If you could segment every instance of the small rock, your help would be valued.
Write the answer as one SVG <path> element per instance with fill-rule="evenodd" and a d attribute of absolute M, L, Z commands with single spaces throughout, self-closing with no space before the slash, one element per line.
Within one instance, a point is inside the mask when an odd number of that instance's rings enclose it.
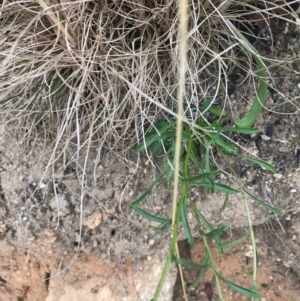
<path fill-rule="evenodd" d="M 103 217 L 102 213 L 98 212 L 96 212 L 94 213 L 88 217 L 86 221 L 85 220 L 84 225 L 91 229 L 93 229 L 100 225 L 102 221 Z"/>
<path fill-rule="evenodd" d="M 283 175 L 278 173 L 274 173 L 273 176 L 273 177 L 277 179 L 281 179 L 283 176 Z"/>
<path fill-rule="evenodd" d="M 150 239 L 148 243 L 148 247 L 154 245 L 155 241 L 154 239 Z"/>
<path fill-rule="evenodd" d="M 38 188 L 40 189 L 44 189 L 46 186 L 46 184 L 42 182 L 40 182 Z"/>
<path fill-rule="evenodd" d="M 269 136 L 265 135 L 260 135 L 263 140 L 270 140 L 271 138 Z"/>
<path fill-rule="evenodd" d="M 64 194 L 59 194 L 61 193 L 57 194 L 57 197 L 53 197 L 50 201 L 49 204 L 50 208 L 54 211 L 58 211 L 59 209 L 59 214 L 62 216 L 64 216 L 68 214 L 69 212 L 68 207 L 68 203 Z"/>

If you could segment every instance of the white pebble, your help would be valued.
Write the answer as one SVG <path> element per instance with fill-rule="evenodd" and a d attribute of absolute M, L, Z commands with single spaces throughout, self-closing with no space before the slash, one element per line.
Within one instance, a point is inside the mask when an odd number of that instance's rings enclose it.
<path fill-rule="evenodd" d="M 263 140 L 270 140 L 271 138 L 269 136 L 265 135 L 260 135 Z"/>
<path fill-rule="evenodd" d="M 46 186 L 46 184 L 42 182 L 40 182 L 38 188 L 40 189 L 44 189 Z"/>

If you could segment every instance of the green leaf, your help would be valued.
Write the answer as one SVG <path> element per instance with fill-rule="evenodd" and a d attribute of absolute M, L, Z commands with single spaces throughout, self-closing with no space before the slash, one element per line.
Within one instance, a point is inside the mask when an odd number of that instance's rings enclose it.
<path fill-rule="evenodd" d="M 235 132 L 245 134 L 256 134 L 258 131 L 256 129 L 250 128 L 231 127 L 221 127 L 221 132 Z"/>
<path fill-rule="evenodd" d="M 169 125 L 159 131 L 151 130 L 146 136 L 145 140 L 138 145 L 135 150 L 136 153 L 140 153 L 141 152 L 147 148 L 153 143 L 158 140 L 164 140 L 170 137 L 175 137 L 176 133 L 174 129 L 170 130 L 169 129 L 174 126 L 174 123 L 170 123 Z"/>
<path fill-rule="evenodd" d="M 208 268 L 209 266 L 210 268 L 209 261 L 209 254 L 207 250 L 205 250 L 205 253 L 203 263 L 202 265 L 208 267 L 204 267 L 201 271 L 200 274 L 193 284 L 189 287 L 188 288 L 189 291 L 193 290 L 198 286 L 202 279 L 205 273 Z"/>
<path fill-rule="evenodd" d="M 151 221 L 157 222 L 165 225 L 166 224 L 170 224 L 171 226 L 171 219 L 169 219 L 161 217 L 156 216 L 143 209 L 139 207 L 133 207 L 132 210 L 136 212 L 138 214 L 147 219 Z"/>
<path fill-rule="evenodd" d="M 225 199 L 221 207 L 218 212 L 219 214 L 223 212 L 226 207 L 229 197 L 228 198 L 229 194 L 226 194 L 225 197 Z"/>
<path fill-rule="evenodd" d="M 176 125 L 176 121 L 172 121 L 170 122 L 163 120 L 161 121 L 159 121 L 155 123 L 153 127 L 150 131 L 151 133 L 160 132 L 165 129 L 167 129 L 173 126 L 175 127 Z"/>
<path fill-rule="evenodd" d="M 186 197 L 184 197 L 184 198 L 181 210 L 181 216 L 183 225 L 187 239 L 189 244 L 194 245 L 194 242 L 193 235 L 192 235 L 188 220 L 187 207 L 187 202 L 188 198 Z"/>
<path fill-rule="evenodd" d="M 169 161 L 170 155 L 173 151 L 174 150 L 170 147 L 166 152 L 163 158 L 163 168 L 164 170 L 168 170 L 170 168 Z M 174 166 L 174 163 L 173 164 Z"/>
<path fill-rule="evenodd" d="M 284 216 L 284 213 L 281 211 L 275 208 L 263 201 L 251 194 L 250 192 L 243 188 L 243 191 L 256 201 L 261 205 L 265 207 L 266 209 L 275 214 L 279 216 Z"/>
<path fill-rule="evenodd" d="M 209 110 L 215 115 L 219 117 L 226 116 L 227 114 L 227 112 L 223 109 L 217 106 L 211 105 L 213 106 L 210 106 Z"/>
<path fill-rule="evenodd" d="M 203 187 L 207 189 L 213 190 L 213 186 L 214 187 L 212 180 L 210 183 L 208 180 L 207 178 L 205 182 L 196 182 L 188 183 L 187 182 L 188 186 L 195 187 Z"/>
<path fill-rule="evenodd" d="M 174 160 L 173 158 L 172 164 L 173 165 L 168 167 L 170 168 L 168 174 L 166 176 L 165 182 L 166 184 L 166 188 L 168 183 L 173 181 L 174 175 Z"/>
<path fill-rule="evenodd" d="M 267 88 L 268 86 L 266 80 L 266 74 L 265 67 L 256 50 L 245 37 L 233 24 L 229 19 L 225 21 L 238 37 L 246 43 L 248 47 L 246 51 L 251 53 L 258 67 L 258 76 L 260 80 L 256 98 L 255 98 L 250 110 L 244 118 L 235 121 L 236 125 L 240 128 L 244 128 L 251 127 L 254 123 L 259 115 L 262 109 L 266 99 L 267 95 Z"/>
<path fill-rule="evenodd" d="M 159 228 L 160 227 L 152 227 L 154 226 L 150 227 L 156 232 L 163 232 L 169 229 L 171 225 L 168 221 L 167 223 L 163 224 L 163 226 Z"/>
<path fill-rule="evenodd" d="M 164 172 L 162 172 L 152 183 L 143 194 L 139 197 L 138 198 L 138 199 L 133 202 L 130 207 L 132 209 L 140 204 L 152 190 L 153 188 L 156 184 L 163 176 Z"/>
<path fill-rule="evenodd" d="M 214 183 L 214 188 L 216 191 L 220 191 L 228 194 L 236 194 L 240 192 L 240 191 L 234 189 L 227 185 L 218 183 Z"/>
<path fill-rule="evenodd" d="M 197 213 L 202 223 L 206 226 L 209 231 L 212 231 L 216 229 L 209 223 L 209 222 L 201 213 L 200 211 L 197 211 Z M 215 236 L 214 239 L 216 243 L 216 245 L 218 249 L 220 252 L 221 253 L 225 252 L 224 251 L 222 244 L 221 238 L 219 236 Z"/>
<path fill-rule="evenodd" d="M 162 153 L 163 149 L 163 145 L 162 140 L 155 142 L 152 149 L 152 154 L 154 157 L 158 156 Z"/>
<path fill-rule="evenodd" d="M 209 147 L 205 147 L 204 160 L 205 158 L 205 168 L 206 172 L 211 172 L 211 168 L 210 163 L 211 163 L 210 156 Z"/>
<path fill-rule="evenodd" d="M 259 159 L 254 158 L 246 156 L 240 156 L 241 158 L 252 162 L 259 165 L 260 166 L 265 169 L 272 172 L 276 172 L 277 171 L 275 167 L 271 164 Z"/>
<path fill-rule="evenodd" d="M 205 236 L 211 238 L 215 238 L 217 236 L 221 235 L 224 231 L 226 229 L 226 225 L 224 225 L 219 228 L 217 228 L 205 234 Z"/>
<path fill-rule="evenodd" d="M 195 269 L 200 270 L 206 269 L 207 268 L 211 266 L 208 264 L 199 264 L 192 261 L 187 260 L 183 259 L 180 259 L 174 256 L 173 259 L 173 261 L 177 264 L 179 264 L 186 267 Z"/>
<path fill-rule="evenodd" d="M 204 98 L 204 102 L 201 109 L 201 112 L 207 112 L 207 110 L 209 107 L 211 103 L 211 102 L 210 98 L 206 97 Z"/>
<path fill-rule="evenodd" d="M 211 139 L 209 142 L 209 143 L 214 144 L 216 144 L 223 148 L 222 149 L 228 153 L 237 155 L 238 154 L 238 150 L 232 145 L 226 142 L 220 138 L 219 134 L 208 132 L 206 132 L 206 135 Z"/>
<path fill-rule="evenodd" d="M 235 291 L 244 295 L 250 298 L 255 298 L 260 299 L 261 297 L 260 295 L 250 290 L 232 282 L 228 280 L 223 277 L 216 271 L 215 270 L 216 275 L 229 287 Z"/>
<path fill-rule="evenodd" d="M 225 185 L 226 184 L 221 184 L 213 182 L 214 181 L 209 182 L 209 178 L 208 180 L 207 178 L 205 182 L 196 182 L 188 183 L 188 186 L 195 187 L 202 187 L 213 190 L 223 192 L 229 194 L 236 194 L 240 192 L 240 191 L 234 189 L 229 186 Z"/>
<path fill-rule="evenodd" d="M 239 153 L 238 152 L 237 148 L 230 144 L 220 139 L 217 139 L 215 143 L 221 147 L 224 148 L 222 149 L 228 153 L 237 155 L 235 154 Z"/>
<path fill-rule="evenodd" d="M 232 247 L 242 242 L 243 241 L 249 236 L 250 232 L 248 230 L 247 233 L 240 238 L 236 240 L 230 242 L 224 243 L 222 245 L 224 249 L 227 248 Z"/>
<path fill-rule="evenodd" d="M 190 154 L 190 158 L 197 168 L 198 170 L 199 171 L 203 173 L 204 171 L 197 157 L 195 150 L 193 149 Z"/>

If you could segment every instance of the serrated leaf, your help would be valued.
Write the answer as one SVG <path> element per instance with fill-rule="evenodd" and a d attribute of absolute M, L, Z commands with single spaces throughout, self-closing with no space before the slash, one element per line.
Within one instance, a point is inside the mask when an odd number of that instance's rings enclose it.
<path fill-rule="evenodd" d="M 215 238 L 217 236 L 221 235 L 224 231 L 226 228 L 226 226 L 224 225 L 211 231 L 205 234 L 206 237 L 211 238 Z"/>
<path fill-rule="evenodd" d="M 190 157 L 192 161 L 200 172 L 204 172 L 204 171 L 197 157 L 197 154 L 196 156 L 194 150 L 192 150 L 190 154 Z"/>
<path fill-rule="evenodd" d="M 197 211 L 197 213 L 202 223 L 206 226 L 209 231 L 213 231 L 215 229 L 209 222 L 201 213 L 200 211 Z M 220 252 L 221 253 L 225 252 L 224 251 L 222 244 L 221 238 L 219 236 L 215 236 L 214 239 L 216 243 L 216 245 L 217 247 Z"/>

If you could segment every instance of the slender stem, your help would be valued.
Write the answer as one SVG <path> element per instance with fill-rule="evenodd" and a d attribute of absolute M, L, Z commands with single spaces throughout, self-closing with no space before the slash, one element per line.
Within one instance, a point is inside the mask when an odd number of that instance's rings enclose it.
<path fill-rule="evenodd" d="M 172 258 L 174 254 L 176 244 L 177 240 L 178 231 L 179 217 L 182 206 L 184 200 L 184 196 L 182 193 L 181 196 L 178 206 L 176 210 L 175 219 L 173 226 L 172 233 L 172 237 L 170 245 L 169 251 L 166 262 L 163 269 L 162 273 L 153 298 L 152 301 L 157 301 L 162 290 L 162 287 L 170 267 L 172 262 Z"/>
<path fill-rule="evenodd" d="M 257 260 L 256 243 L 253 229 L 251 217 L 251 213 L 250 212 L 248 203 L 245 197 L 244 193 L 243 192 L 243 197 L 247 215 L 248 222 L 250 233 L 251 240 L 253 251 L 253 264 L 252 283 L 252 290 L 254 290 L 255 294 L 257 291 L 257 264 L 258 264 Z M 251 299 L 254 300 L 254 298 Z"/>
<path fill-rule="evenodd" d="M 203 241 L 206 249 L 209 255 L 211 265 L 213 269 L 216 282 L 216 283 L 218 294 L 220 301 L 222 301 L 224 300 L 223 297 L 219 280 L 218 275 L 216 272 L 217 270 L 216 266 L 213 259 L 212 255 L 210 251 L 209 244 L 208 246 L 207 240 L 205 236 L 202 236 Z"/>
<path fill-rule="evenodd" d="M 178 267 L 181 281 L 183 292 L 184 300 L 187 301 L 188 301 L 188 299 L 186 291 L 185 283 L 183 275 L 182 267 L 179 263 Z M 176 241 L 175 249 L 177 257 L 178 258 L 180 258 L 180 254 L 178 246 L 178 244 Z"/>
<path fill-rule="evenodd" d="M 257 279 L 257 263 L 258 265 L 257 258 L 256 245 L 254 233 L 252 223 L 251 214 L 250 212 L 248 203 L 245 197 L 244 191 L 243 193 L 242 191 L 243 197 L 243 199 L 246 211 L 247 218 L 249 227 L 250 235 L 253 251 L 253 264 L 252 283 L 252 291 L 253 289 L 256 294 L 257 292 L 257 283 L 256 285 Z M 219 152 L 226 162 L 229 167 L 231 171 L 231 172 L 240 183 L 240 187 L 242 184 L 233 168 L 232 167 L 224 153 L 219 149 Z M 252 300 L 254 300 L 253 297 Z"/>
<path fill-rule="evenodd" d="M 218 275 L 216 272 L 217 270 L 214 260 L 210 251 L 209 245 L 208 245 L 206 237 L 203 235 L 200 236 L 202 237 L 204 244 L 206 250 L 207 250 L 212 268 L 214 272 L 215 280 L 216 278 L 216 283 L 219 299 L 222 301 L 224 300 L 223 297 L 219 280 Z M 193 201 L 189 198 L 194 214 L 199 230 L 201 227 L 201 223 L 198 216 L 197 211 L 197 209 Z"/>

